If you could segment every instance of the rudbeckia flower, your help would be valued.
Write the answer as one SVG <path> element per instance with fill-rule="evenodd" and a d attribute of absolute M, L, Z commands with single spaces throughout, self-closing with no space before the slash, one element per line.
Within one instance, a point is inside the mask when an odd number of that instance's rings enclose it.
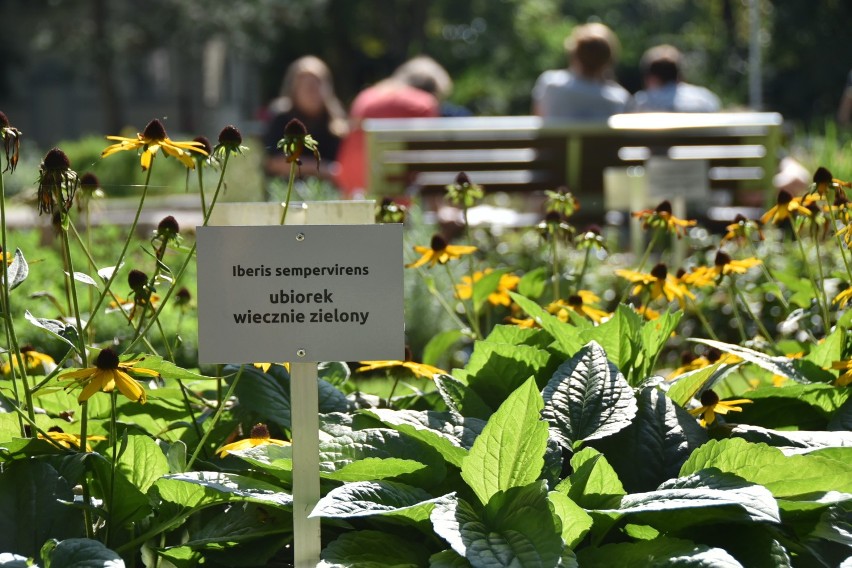
<path fill-rule="evenodd" d="M 153 370 L 135 366 L 139 361 L 120 362 L 118 356 L 112 349 L 106 348 L 101 351 L 95 361 L 95 366 L 65 373 L 60 376 L 59 380 L 75 380 L 79 385 L 83 385 L 83 389 L 77 399 L 81 404 L 99 391 L 111 392 L 117 387 L 120 393 L 132 401 L 146 403 L 147 396 L 143 388 L 130 374 L 138 374 L 153 377 L 160 377 L 159 373 Z"/>
<path fill-rule="evenodd" d="M 696 220 L 687 220 L 678 218 L 673 215 L 671 203 L 667 200 L 663 200 L 655 209 L 651 209 L 634 212 L 631 215 L 641 220 L 645 229 L 650 228 L 663 230 L 680 238 L 686 233 L 686 229 L 697 224 Z"/>
<path fill-rule="evenodd" d="M 550 313 L 554 315 L 563 322 L 569 321 L 569 315 L 568 310 L 573 311 L 583 317 L 590 319 L 596 323 L 599 323 L 610 316 L 610 313 L 590 305 L 599 301 L 599 297 L 590 291 L 580 290 L 577 294 L 569 296 L 567 300 L 558 300 L 549 304 L 546 309 Z"/>
<path fill-rule="evenodd" d="M 105 158 L 120 151 L 141 150 L 141 165 L 143 170 L 147 170 L 151 165 L 154 157 L 161 148 L 168 155 L 175 157 L 189 169 L 195 169 L 195 161 L 193 157 L 193 152 L 203 155 L 207 155 L 202 142 L 192 141 L 179 142 L 170 140 L 162 123 L 155 118 L 146 127 L 142 133 L 138 133 L 136 138 L 131 138 L 119 136 L 107 136 L 107 139 L 119 142 L 108 147 L 102 152 L 101 157 Z"/>
<path fill-rule="evenodd" d="M 682 357 L 682 365 L 669 374 L 668 378 L 672 379 L 687 372 L 703 368 L 716 363 L 731 365 L 741 362 L 742 359 L 732 354 L 726 353 L 714 348 L 710 348 L 705 355 L 696 356 L 688 352 Z"/>
<path fill-rule="evenodd" d="M 707 287 L 716 285 L 716 273 L 713 268 L 705 266 L 697 266 L 688 271 L 680 268 L 676 274 L 675 279 L 677 283 L 690 287 Z"/>
<path fill-rule="evenodd" d="M 422 254 L 421 258 L 414 262 L 406 265 L 406 268 L 417 268 L 428 263 L 431 267 L 437 264 L 446 264 L 449 260 L 460 258 L 462 255 L 471 254 L 477 250 L 477 247 L 466 245 L 449 245 L 444 238 L 439 235 L 433 236 L 429 247 L 421 246 L 415 246 L 414 249 L 417 253 Z"/>
<path fill-rule="evenodd" d="M 410 370 L 416 377 L 429 379 L 432 380 L 435 374 L 446 374 L 444 370 L 422 363 L 418 363 L 408 360 L 405 361 L 391 360 L 385 361 L 361 361 L 362 366 L 357 369 L 356 372 L 363 372 L 400 367 Z"/>
<path fill-rule="evenodd" d="M 39 432 L 38 437 L 42 439 L 48 439 L 63 447 L 68 449 L 79 450 L 81 443 L 80 436 L 72 433 L 65 433 L 59 426 L 54 426 L 47 430 L 44 435 Z M 87 435 L 86 452 L 92 452 L 92 448 L 88 443 L 89 440 L 106 440 L 105 436 Z"/>
<path fill-rule="evenodd" d="M 222 446 L 217 452 L 220 457 L 225 457 L 229 452 L 239 451 L 261 446 L 269 445 L 286 446 L 291 446 L 290 442 L 271 438 L 268 428 L 265 424 L 259 423 L 254 426 L 251 431 L 250 437 L 245 439 Z"/>
<path fill-rule="evenodd" d="M 31 346 L 25 346 L 20 348 L 23 361 L 27 374 L 46 374 L 52 371 L 56 366 L 54 359 L 48 355 L 37 351 Z M 9 352 L 10 361 L 3 363 L 2 372 L 5 375 L 11 375 L 11 363 L 15 365 L 16 370 L 19 370 L 17 357 L 13 354 Z"/>
<path fill-rule="evenodd" d="M 304 123 L 297 119 L 292 119 L 285 125 L 283 138 L 278 141 L 277 146 L 284 154 L 285 158 L 288 163 L 300 163 L 300 158 L 304 150 L 307 149 L 312 153 L 319 166 L 320 156 L 317 141 L 308 133 Z"/>
<path fill-rule="evenodd" d="M 726 414 L 732 411 L 741 412 L 742 408 L 739 405 L 750 403 L 753 401 L 746 399 L 739 399 L 724 401 L 720 401 L 718 395 L 713 391 L 708 389 L 701 394 L 700 401 L 702 406 L 689 411 L 692 416 L 700 416 L 700 424 L 705 427 L 715 422 L 716 418 L 716 414 Z"/>
<path fill-rule="evenodd" d="M 740 243 L 746 242 L 756 235 L 758 240 L 763 240 L 764 238 L 760 225 L 757 221 L 751 220 L 742 215 L 738 214 L 735 218 L 732 223 L 726 226 L 726 234 L 721 238 L 722 242 L 729 241 Z"/>
<path fill-rule="evenodd" d="M 685 296 L 695 300 L 695 297 L 683 284 L 677 282 L 674 276 L 669 274 L 666 265 L 661 263 L 655 266 L 649 274 L 626 269 L 616 270 L 616 274 L 635 284 L 632 293 L 636 297 L 646 290 L 650 295 L 650 299 L 654 300 L 663 295 L 668 301 L 677 300 L 683 306 Z"/>
<path fill-rule="evenodd" d="M 811 212 L 807 207 L 802 204 L 802 198 L 798 197 L 793 197 L 792 194 L 785 190 L 780 190 L 777 197 L 777 204 L 762 215 L 760 220 L 762 224 L 766 224 L 770 222 L 777 224 L 787 219 L 791 218 L 794 213 L 810 216 Z"/>
<path fill-rule="evenodd" d="M 852 286 L 848 286 L 839 292 L 835 297 L 832 302 L 838 304 L 839 308 L 844 308 L 847 304 L 852 298 Z"/>
<path fill-rule="evenodd" d="M 501 275 L 496 289 L 488 295 L 489 304 L 496 305 L 510 306 L 512 301 L 508 292 L 515 289 L 521 279 L 516 275 L 508 273 Z M 490 268 L 483 271 L 478 271 L 473 274 L 473 278 L 466 276 L 462 276 L 462 283 L 456 285 L 456 294 L 459 299 L 464 300 L 471 299 L 473 292 L 473 286 L 485 276 L 493 272 Z"/>
<path fill-rule="evenodd" d="M 740 260 L 734 260 L 726 253 L 722 251 L 718 251 L 715 257 L 713 270 L 716 275 L 720 276 L 735 274 L 745 274 L 751 268 L 760 264 L 762 261 L 753 257 Z"/>
<path fill-rule="evenodd" d="M 848 359 L 844 360 L 836 361 L 831 364 L 831 369 L 840 370 L 845 371 L 833 382 L 834 386 L 840 387 L 844 387 L 852 384 L 852 359 Z"/>
<path fill-rule="evenodd" d="M 447 198 L 450 203 L 468 208 L 474 206 L 477 200 L 482 199 L 484 195 L 484 190 L 481 185 L 474 184 L 466 173 L 460 172 L 456 177 L 453 183 L 446 186 Z"/>

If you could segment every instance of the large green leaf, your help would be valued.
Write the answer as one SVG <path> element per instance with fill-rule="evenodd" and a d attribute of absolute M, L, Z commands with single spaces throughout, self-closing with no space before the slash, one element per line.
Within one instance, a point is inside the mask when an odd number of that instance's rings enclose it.
<path fill-rule="evenodd" d="M 468 450 L 485 426 L 485 422 L 475 418 L 456 418 L 452 414 L 432 411 L 425 411 L 378 409 L 369 409 L 361 412 L 374 417 L 387 426 L 427 444 L 439 452 L 449 464 L 461 467 L 463 459 L 468 455 Z"/>
<path fill-rule="evenodd" d="M 62 539 L 77 537 L 85 534 L 82 513 L 66 504 L 75 501 L 71 485 L 51 466 L 38 459 L 25 460 L 5 464 L 0 475 L 0 550 L 36 558 L 44 542 L 51 538 Z"/>
<path fill-rule="evenodd" d="M 664 481 L 677 476 L 682 465 L 693 451 L 708 440 L 707 433 L 689 413 L 677 405 L 656 387 L 648 387 L 641 390 L 637 398 L 638 412 L 632 423 L 618 433 L 592 443 L 598 449 L 606 455 L 609 462 L 618 473 L 619 478 L 629 492 L 650 491 Z"/>
<path fill-rule="evenodd" d="M 546 331 L 540 328 L 525 328 L 514 325 L 510 325 L 498 324 L 493 327 L 487 336 L 484 341 L 494 343 L 506 343 L 516 345 L 527 345 L 542 348 L 546 348 L 553 343 L 553 337 Z"/>
<path fill-rule="evenodd" d="M 390 479 L 413 479 L 422 474 L 426 474 L 428 466 L 416 460 L 395 458 L 364 458 L 352 462 L 334 471 L 321 473 L 321 478 L 345 482 L 351 482 Z"/>
<path fill-rule="evenodd" d="M 487 405 L 477 393 L 466 385 L 449 375 L 438 374 L 434 376 L 434 383 L 444 402 L 450 410 L 459 414 L 462 416 L 487 420 L 494 410 Z"/>
<path fill-rule="evenodd" d="M 737 424 L 731 431 L 731 436 L 739 438 L 756 443 L 764 443 L 770 446 L 789 448 L 807 448 L 811 449 L 833 447 L 845 447 L 852 451 L 852 432 L 846 431 L 789 431 L 775 430 L 742 424 Z"/>
<path fill-rule="evenodd" d="M 550 425 L 551 434 L 566 448 L 575 449 L 582 441 L 606 437 L 613 434 L 628 426 L 638 410 L 632 390 L 616 367 L 607 358 L 606 354 L 598 344 L 592 342 L 584 347 L 574 356 L 559 367 L 542 392 L 545 404 L 543 415 Z"/>
<path fill-rule="evenodd" d="M 569 356 L 573 355 L 582 348 L 584 342 L 580 335 L 580 328 L 564 322 L 549 313 L 535 302 L 519 294 L 509 292 L 514 302 L 518 305 L 546 331 L 552 336 L 559 346 L 561 352 Z"/>
<path fill-rule="evenodd" d="M 704 344 L 717 349 L 723 352 L 729 353 L 758 366 L 776 375 L 783 376 L 803 384 L 807 384 L 812 381 L 804 374 L 800 370 L 796 360 L 780 356 L 771 356 L 761 352 L 737 345 L 708 339 L 690 339 L 693 341 Z"/>
<path fill-rule="evenodd" d="M 110 461 L 99 454 L 89 454 L 88 457 L 95 482 L 91 488 L 94 496 L 103 500 L 113 526 L 122 527 L 128 527 L 133 523 L 140 520 L 150 514 L 152 507 L 150 498 L 128 478 L 124 471 L 117 468 L 114 474 Z M 140 478 L 145 478 L 144 472 Z"/>
<path fill-rule="evenodd" d="M 503 269 L 493 270 L 485 275 L 473 284 L 472 299 L 478 310 L 484 304 L 490 294 L 496 291 L 499 285 L 501 277 L 505 274 L 509 272 L 509 269 Z"/>
<path fill-rule="evenodd" d="M 565 494 L 574 502 L 586 509 L 605 509 L 618 507 L 622 497 L 626 492 L 618 476 L 603 454 L 592 448 L 585 448 L 571 456 L 571 462 L 572 473 L 556 486 L 556 491 Z"/>
<path fill-rule="evenodd" d="M 146 492 L 151 485 L 159 478 L 169 473 L 168 460 L 155 441 L 147 436 L 131 435 L 127 437 L 127 444 L 118 461 L 118 470 L 125 475 L 128 480 L 142 492 Z"/>
<path fill-rule="evenodd" d="M 812 430 L 823 430 L 845 402 L 849 400 L 852 389 L 835 387 L 821 383 L 804 385 L 792 383 L 781 387 L 764 387 L 749 391 L 746 396 L 754 402 L 743 406 L 743 412 L 737 416 L 738 421 L 768 428 Z"/>
<path fill-rule="evenodd" d="M 322 561 L 317 568 L 417 568 L 423 566 L 424 559 L 429 557 L 429 552 L 423 544 L 410 540 L 402 539 L 398 536 L 373 530 L 361 530 L 344 533 L 324 548 L 322 552 Z"/>
<path fill-rule="evenodd" d="M 461 468 L 461 476 L 473 490 L 483 504 L 488 503 L 495 493 L 529 484 L 541 475 L 544 464 L 544 455 L 547 445 L 548 429 L 540 414 L 543 403 L 534 379 L 530 378 L 509 397 L 492 416 L 474 443 Z"/>
<path fill-rule="evenodd" d="M 453 549 L 448 549 L 432 555 L 429 559 L 429 568 L 470 568 L 470 563 L 465 558 L 461 556 Z"/>
<path fill-rule="evenodd" d="M 624 305 L 619 305 L 610 319 L 596 327 L 585 331 L 582 335 L 584 343 L 595 342 L 603 348 L 608 359 L 618 368 L 626 372 L 630 368 L 637 357 L 641 348 L 640 330 L 642 329 L 643 319 L 631 309 Z"/>
<path fill-rule="evenodd" d="M 523 296 L 534 299 L 539 298 L 545 290 L 550 274 L 550 268 L 543 266 L 527 272 L 522 276 L 518 284 L 518 292 Z"/>
<path fill-rule="evenodd" d="M 243 542 L 252 541 L 250 551 L 243 547 L 242 555 L 245 559 L 244 565 L 265 565 L 265 547 L 261 546 L 259 551 L 256 545 L 258 540 L 273 535 L 286 535 L 291 538 L 293 529 L 292 514 L 288 511 L 274 509 L 254 504 L 243 504 L 225 508 L 208 517 L 199 518 L 199 522 L 189 523 L 183 526 L 184 536 L 180 546 L 198 550 L 232 547 Z M 172 557 L 175 553 L 175 547 L 171 547 Z"/>
<path fill-rule="evenodd" d="M 827 426 L 827 430 L 832 431 L 852 431 L 852 398 L 848 398 L 835 412 Z"/>
<path fill-rule="evenodd" d="M 443 500 L 443 497 L 435 498 L 422 489 L 404 484 L 387 481 L 365 481 L 363 482 L 349 483 L 333 489 L 320 500 L 310 514 L 311 517 L 335 518 L 346 519 L 364 517 L 382 516 L 386 520 L 399 520 L 406 523 L 426 522 L 435 504 Z"/>
<path fill-rule="evenodd" d="M 163 378 L 190 382 L 200 380 L 216 380 L 215 377 L 204 376 L 184 369 L 158 356 L 150 354 L 134 355 L 133 354 L 120 356 L 121 361 L 135 361 L 134 367 L 149 369 L 158 372 Z"/>
<path fill-rule="evenodd" d="M 523 487 L 515 487 L 505 492 L 496 493 L 485 508 L 475 507 L 458 498 L 451 498 L 436 504 L 431 516 L 435 532 L 447 541 L 456 552 L 466 558 L 474 568 L 492 568 L 498 566 L 522 566 L 526 568 L 550 568 L 557 566 L 563 549 L 563 543 L 557 522 L 548 505 L 546 488 L 542 481 Z"/>
<path fill-rule="evenodd" d="M 677 327 L 683 315 L 682 311 L 667 311 L 657 318 L 643 323 L 641 331 L 641 348 L 640 355 L 634 363 L 636 378 L 641 379 L 650 375 L 660 352 L 668 343 L 672 333 Z M 639 315 L 631 310 L 634 315 Z"/>
<path fill-rule="evenodd" d="M 771 493 L 764 487 L 750 483 L 737 476 L 715 470 L 705 470 L 692 475 L 668 481 L 655 491 L 629 494 L 622 497 L 620 508 L 601 512 L 618 514 L 629 522 L 637 524 L 648 524 L 661 531 L 677 530 L 686 527 L 717 522 L 738 523 L 781 523 L 779 508 Z"/>
<path fill-rule="evenodd" d="M 492 408 L 496 408 L 513 392 L 530 377 L 545 377 L 553 357 L 549 351 L 526 345 L 501 344 L 484 341 L 477 341 L 465 370 L 465 382 Z"/>
<path fill-rule="evenodd" d="M 621 568 L 744 568 L 737 560 L 722 548 L 715 548 L 685 540 L 662 536 L 655 539 L 630 543 L 609 544 L 596 548 L 584 548 L 578 554 L 578 562 L 585 568 L 610 568 L 614 566 Z"/>
<path fill-rule="evenodd" d="M 684 464 L 680 472 L 682 476 L 694 474 L 709 468 L 735 474 L 749 481 L 764 486 L 778 498 L 788 498 L 819 492 L 834 491 L 852 493 L 852 462 L 844 463 L 818 455 L 797 455 L 785 456 L 779 449 L 760 443 L 753 443 L 737 438 L 712 440 L 696 450 Z"/>
<path fill-rule="evenodd" d="M 731 370 L 731 366 L 720 363 L 717 363 L 681 374 L 672 380 L 666 395 L 673 400 L 676 404 L 682 407 L 686 405 L 705 385 L 714 383 Z"/>
<path fill-rule="evenodd" d="M 104 546 L 100 541 L 84 538 L 74 538 L 56 542 L 50 541 L 43 547 L 42 554 L 46 564 L 51 568 L 123 568 L 125 564 L 120 555 Z"/>
<path fill-rule="evenodd" d="M 292 504 L 292 496 L 282 491 L 277 485 L 236 474 L 210 471 L 202 471 L 167 475 L 156 481 L 151 489 L 161 499 L 188 509 L 195 509 L 232 502 L 252 502 L 280 508 L 290 508 Z"/>
<path fill-rule="evenodd" d="M 591 529 L 593 522 L 592 517 L 582 508 L 565 494 L 556 491 L 548 493 L 548 500 L 555 513 L 561 522 L 562 528 L 561 535 L 563 540 L 568 547 L 573 549 Z"/>

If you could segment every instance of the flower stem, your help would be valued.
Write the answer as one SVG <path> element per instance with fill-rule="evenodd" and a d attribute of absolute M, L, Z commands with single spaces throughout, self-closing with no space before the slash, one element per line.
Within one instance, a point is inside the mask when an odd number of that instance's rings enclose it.
<path fill-rule="evenodd" d="M 759 318 L 755 314 L 749 305 L 747 300 L 741 291 L 736 285 L 734 277 L 730 276 L 730 286 L 734 296 L 734 300 L 733 304 L 736 305 L 737 299 L 741 302 L 752 320 L 755 322 L 761 333 L 763 335 L 776 351 L 778 351 L 774 338 L 769 333 Z"/>
<path fill-rule="evenodd" d="M 822 291 L 817 283 L 810 265 L 801 239 L 798 234 L 798 230 L 801 223 L 794 223 L 792 228 L 793 240 L 797 243 L 803 264 L 814 291 L 814 296 L 824 318 L 823 325 L 824 330 L 827 331 L 830 326 L 827 306 L 825 305 Z"/>
<path fill-rule="evenodd" d="M 559 262 L 558 247 L 558 242 L 555 235 L 551 235 L 551 257 L 553 272 L 553 302 L 557 302 L 560 298 L 560 290 L 561 270 Z"/>
<path fill-rule="evenodd" d="M 583 262 L 580 270 L 575 282 L 575 293 L 579 293 L 581 286 L 582 280 L 586 272 L 591 251 L 591 247 L 587 247 L 584 256 Z"/>
<path fill-rule="evenodd" d="M 204 215 L 206 215 L 207 211 L 206 201 L 205 197 L 203 179 L 203 169 L 200 164 L 197 164 L 197 173 L 199 190 L 201 203 L 202 213 Z"/>
<path fill-rule="evenodd" d="M 474 319 L 474 314 L 468 309 L 468 305 L 464 300 L 460 300 L 466 316 L 468 320 L 469 326 L 475 335 L 475 339 L 483 339 L 479 328 L 479 322 Z M 444 264 L 450 284 L 451 289 L 453 288 L 455 280 L 451 270 L 449 264 Z M 475 299 L 473 295 L 473 282 L 471 282 L 471 305 L 475 305 Z"/>
<path fill-rule="evenodd" d="M 226 406 L 225 402 L 230 399 L 243 373 L 244 365 L 240 365 L 239 369 L 234 378 L 221 404 L 219 404 L 211 420 L 211 424 L 206 430 L 199 441 L 191 457 L 186 466 L 187 471 L 191 470 L 201 450 L 204 446 L 210 434 L 215 428 Z"/>
<path fill-rule="evenodd" d="M 718 338 L 709 322 L 704 314 L 702 309 L 696 300 L 689 300 L 693 306 L 695 311 L 694 313 L 701 323 L 707 333 L 711 339 L 718 341 Z"/>
<path fill-rule="evenodd" d="M 290 163 L 290 168 L 287 192 L 281 219 L 280 225 L 285 225 L 285 223 L 290 203 L 292 190 L 294 186 L 297 167 L 297 163 L 294 161 Z"/>

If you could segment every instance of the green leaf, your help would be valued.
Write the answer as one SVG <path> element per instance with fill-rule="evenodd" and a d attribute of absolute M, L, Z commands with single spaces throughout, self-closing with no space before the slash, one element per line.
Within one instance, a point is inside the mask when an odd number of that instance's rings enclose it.
<path fill-rule="evenodd" d="M 429 568 L 470 568 L 470 563 L 456 552 L 452 548 L 432 555 L 429 559 Z"/>
<path fill-rule="evenodd" d="M 690 568 L 743 568 L 739 562 L 722 548 L 715 548 L 685 540 L 662 536 L 655 539 L 631 543 L 608 544 L 597 548 L 584 548 L 578 554 L 578 562 L 584 568 L 608 568 L 615 566 L 622 568 L 673 568 L 677 567 Z"/>
<path fill-rule="evenodd" d="M 677 405 L 684 407 L 707 383 L 711 384 L 719 379 L 726 373 L 730 371 L 731 366 L 720 363 L 716 363 L 711 365 L 687 372 L 680 375 L 672 380 L 666 395 L 673 400 Z"/>
<path fill-rule="evenodd" d="M 76 327 L 74 325 L 57 320 L 41 318 L 37 318 L 30 313 L 28 309 L 25 312 L 25 319 L 37 327 L 42 329 L 55 338 L 60 340 L 73 349 L 77 350 L 77 343 L 78 335 Z"/>
<path fill-rule="evenodd" d="M 108 508 L 111 520 L 115 526 L 126 527 L 150 514 L 152 509 L 151 499 L 127 477 L 125 473 L 117 468 L 114 474 L 109 460 L 99 454 L 91 454 L 88 456 L 95 483 L 91 485 L 92 492 L 94 496 L 103 500 Z"/>
<path fill-rule="evenodd" d="M 852 398 L 847 398 L 845 402 L 835 412 L 827 426 L 827 429 L 831 431 L 852 431 Z"/>
<path fill-rule="evenodd" d="M 29 270 L 28 265 L 21 250 L 16 248 L 12 262 L 7 268 L 7 272 L 9 280 L 9 291 L 13 290 L 19 286 L 24 282 L 28 275 Z"/>
<path fill-rule="evenodd" d="M 71 485 L 51 466 L 37 459 L 7 463 L 0 474 L 0 550 L 36 558 L 44 542 L 50 538 L 63 539 L 81 536 L 85 533 L 81 513 L 65 504 L 73 502 L 74 498 Z"/>
<path fill-rule="evenodd" d="M 556 317 L 550 314 L 535 302 L 519 294 L 508 292 L 514 302 L 520 306 L 528 315 L 540 324 L 542 328 L 548 332 L 555 340 L 564 354 L 572 355 L 578 352 L 583 346 L 583 341 L 580 334 L 580 329 L 570 324 L 563 322 Z"/>
<path fill-rule="evenodd" d="M 627 306 L 620 304 L 611 318 L 602 324 L 585 331 L 582 335 L 584 343 L 595 342 L 605 351 L 607 358 L 619 369 L 626 370 L 630 368 L 642 348 L 640 333 L 644 319 Z M 644 375 L 640 379 L 645 379 Z"/>
<path fill-rule="evenodd" d="M 321 473 L 321 478 L 345 482 L 353 482 L 390 479 L 402 477 L 410 478 L 416 474 L 423 473 L 428 467 L 416 460 L 395 458 L 365 458 L 350 463 L 332 472 L 325 472 Z"/>
<path fill-rule="evenodd" d="M 823 431 L 785 431 L 768 429 L 750 425 L 740 424 L 734 426 L 730 433 L 732 437 L 740 438 L 755 443 L 763 443 L 770 446 L 789 448 L 807 448 L 811 449 L 831 447 L 845 447 L 852 451 L 852 432 L 844 431 L 827 432 Z"/>
<path fill-rule="evenodd" d="M 491 331 L 483 341 L 491 343 L 502 343 L 516 345 L 527 345 L 544 349 L 553 343 L 553 337 L 545 330 L 538 328 L 523 328 L 516 325 L 506 325 L 500 324 L 493 327 Z"/>
<path fill-rule="evenodd" d="M 566 495 L 574 502 L 586 509 L 604 509 L 618 507 L 622 497 L 626 492 L 616 473 L 603 454 L 592 448 L 586 448 L 573 455 L 570 462 L 572 473 L 556 486 L 555 490 Z"/>
<path fill-rule="evenodd" d="M 73 276 L 74 280 L 81 283 L 98 288 L 96 281 L 85 273 L 74 271 Z M 65 271 L 66 276 L 69 274 Z"/>
<path fill-rule="evenodd" d="M 550 273 L 550 268 L 543 266 L 525 273 L 521 278 L 518 284 L 518 291 L 522 296 L 533 299 L 538 299 L 543 293 L 547 285 Z"/>
<path fill-rule="evenodd" d="M 186 469 L 187 459 L 187 449 L 186 445 L 183 441 L 179 440 L 167 446 L 168 447 L 166 457 L 168 465 L 168 473 L 183 473 Z"/>
<path fill-rule="evenodd" d="M 566 545 L 571 549 L 575 548 L 592 527 L 593 521 L 592 517 L 582 508 L 566 495 L 555 491 L 548 494 L 548 500 L 555 513 L 560 520 L 562 525 L 561 536 Z"/>
<path fill-rule="evenodd" d="M 712 440 L 695 451 L 681 468 L 680 476 L 690 475 L 711 468 L 734 474 L 748 481 L 762 485 L 779 498 L 789 498 L 818 492 L 833 491 L 852 493 L 852 462 L 843 463 L 817 455 L 797 455 L 785 456 L 780 450 L 761 443 L 756 444 L 737 438 L 721 440 Z"/>
<path fill-rule="evenodd" d="M 436 498 L 420 488 L 389 481 L 364 481 L 344 485 L 333 489 L 320 500 L 310 514 L 311 517 L 334 518 L 345 519 L 380 516 L 386 520 L 395 520 L 404 524 L 427 522 L 434 505 L 445 499 L 441 497 Z"/>
<path fill-rule="evenodd" d="M 609 463 L 614 467 L 626 489 L 631 492 L 652 490 L 664 481 L 677 476 L 683 464 L 692 452 L 708 440 L 707 433 L 689 413 L 680 407 L 655 387 L 648 387 L 641 390 L 637 398 L 638 412 L 630 425 L 612 436 L 596 441 L 593 445 L 607 456 Z"/>
<path fill-rule="evenodd" d="M 541 475 L 544 464 L 544 455 L 547 445 L 548 432 L 547 425 L 540 417 L 543 403 L 534 379 L 530 378 L 510 396 L 491 417 L 461 465 L 461 474 L 466 483 L 472 488 L 483 504 L 487 504 L 495 493 L 530 484 Z"/>
<path fill-rule="evenodd" d="M 125 566 L 124 562 L 119 554 L 109 549 L 99 541 L 85 538 L 73 538 L 56 543 L 52 543 L 43 550 L 46 564 L 51 568 L 95 568 L 99 567 L 110 568 L 120 568 Z"/>
<path fill-rule="evenodd" d="M 527 345 L 499 344 L 477 340 L 465 370 L 467 383 L 491 408 L 496 408 L 513 392 L 531 376 L 544 376 L 552 360 L 552 355 L 548 351 Z"/>
<path fill-rule="evenodd" d="M 146 492 L 151 485 L 159 478 L 169 473 L 168 460 L 154 440 L 147 436 L 131 435 L 127 437 L 127 446 L 119 458 L 117 469 L 126 476 L 129 481 L 142 492 Z"/>
<path fill-rule="evenodd" d="M 574 356 L 559 367 L 543 391 L 545 405 L 542 416 L 549 422 L 551 434 L 566 448 L 575 449 L 582 441 L 606 437 L 619 431 L 628 426 L 638 410 L 632 390 L 616 367 L 607 360 L 606 354 L 598 344 L 592 342 L 584 347 Z"/>
<path fill-rule="evenodd" d="M 692 338 L 691 341 L 701 343 L 717 349 L 724 352 L 729 353 L 758 366 L 774 374 L 786 377 L 799 383 L 806 384 L 812 383 L 808 377 L 803 374 L 799 369 L 796 360 L 781 356 L 772 356 L 750 349 L 741 346 L 708 339 L 700 339 Z"/>
<path fill-rule="evenodd" d="M 292 446 L 280 446 L 269 444 L 231 452 L 229 453 L 251 464 L 255 468 L 280 480 L 287 486 L 292 486 Z M 360 463 L 366 460 L 362 460 L 354 463 Z"/>
<path fill-rule="evenodd" d="M 203 471 L 166 475 L 155 482 L 151 488 L 162 500 L 177 504 L 187 509 L 195 509 L 232 502 L 252 502 L 279 508 L 289 509 L 292 505 L 292 497 L 273 484 L 236 474 L 210 471 Z"/>
<path fill-rule="evenodd" d="M 236 550 L 242 549 L 243 565 L 265 565 L 267 558 L 261 558 L 268 554 L 263 546 L 257 547 L 258 540 L 273 535 L 281 535 L 285 538 L 292 537 L 293 526 L 290 512 L 277 510 L 253 504 L 246 504 L 242 506 L 225 507 L 221 512 L 183 526 L 185 536 L 181 541 L 181 547 L 188 549 L 215 549 L 221 547 Z M 239 547 L 235 545 L 249 541 L 249 547 Z M 181 556 L 191 560 L 192 556 L 185 552 Z M 173 546 L 169 551 L 176 551 Z"/>
<path fill-rule="evenodd" d="M 424 364 L 435 366 L 440 368 L 442 363 L 449 361 L 448 353 L 453 346 L 465 337 L 461 331 L 456 329 L 452 329 L 434 335 L 428 342 L 424 348 L 422 358 Z"/>
<path fill-rule="evenodd" d="M 423 565 L 423 559 L 429 557 L 429 552 L 421 543 L 403 539 L 398 536 L 373 530 L 361 530 L 344 533 L 325 547 L 322 552 L 322 561 L 317 567 L 322 568 L 417 568 Z"/>
<path fill-rule="evenodd" d="M 135 361 L 134 367 L 149 369 L 158 372 L 163 378 L 190 382 L 200 380 L 216 380 L 215 377 L 204 376 L 184 369 L 158 356 L 149 354 L 143 354 L 141 355 L 124 355 L 120 357 L 121 362 Z"/>
<path fill-rule="evenodd" d="M 479 280 L 473 284 L 473 300 L 478 310 L 484 304 L 490 294 L 494 292 L 498 289 L 501 277 L 509 271 L 508 269 L 498 269 L 486 274 Z"/>
<path fill-rule="evenodd" d="M 449 375 L 438 374 L 433 379 L 434 383 L 444 402 L 450 410 L 466 417 L 487 420 L 493 411 L 482 399 L 477 393 L 466 385 Z"/>
<path fill-rule="evenodd" d="M 389 427 L 427 444 L 439 452 L 448 463 L 460 467 L 463 461 L 468 454 L 468 449 L 485 426 L 484 422 L 475 418 L 469 418 L 453 419 L 452 414 L 430 411 L 423 411 L 379 409 L 369 409 L 361 412 L 374 417 Z"/>
<path fill-rule="evenodd" d="M 676 329 L 682 318 L 684 312 L 680 311 L 673 312 L 667 311 L 658 318 L 643 323 L 641 330 L 641 348 L 639 360 L 635 364 L 637 377 L 641 379 L 650 375 L 661 351 L 668 343 L 672 333 Z"/>
<path fill-rule="evenodd" d="M 540 481 L 524 487 L 515 487 L 505 492 L 496 493 L 485 508 L 475 508 L 464 500 L 453 497 L 436 504 L 431 516 L 435 532 L 447 541 L 458 554 L 465 557 L 474 568 L 482 568 L 498 566 L 522 566 L 526 568 L 551 568 L 558 565 L 563 547 L 560 531 L 555 518 L 548 505 L 545 483 Z"/>
<path fill-rule="evenodd" d="M 754 403 L 743 406 L 743 411 L 738 417 L 742 422 L 769 428 L 816 430 L 825 429 L 829 421 L 850 397 L 852 389 L 835 387 L 820 383 L 805 385 L 792 383 L 781 387 L 764 387 L 748 391 L 747 396 Z"/>

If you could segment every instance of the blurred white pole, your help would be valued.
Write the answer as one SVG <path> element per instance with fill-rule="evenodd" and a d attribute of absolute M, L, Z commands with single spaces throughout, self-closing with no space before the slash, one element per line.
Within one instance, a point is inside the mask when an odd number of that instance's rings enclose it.
<path fill-rule="evenodd" d="M 762 72 L 761 33 L 760 0 L 749 0 L 749 25 L 750 29 L 749 36 L 749 106 L 754 110 L 762 110 Z"/>

